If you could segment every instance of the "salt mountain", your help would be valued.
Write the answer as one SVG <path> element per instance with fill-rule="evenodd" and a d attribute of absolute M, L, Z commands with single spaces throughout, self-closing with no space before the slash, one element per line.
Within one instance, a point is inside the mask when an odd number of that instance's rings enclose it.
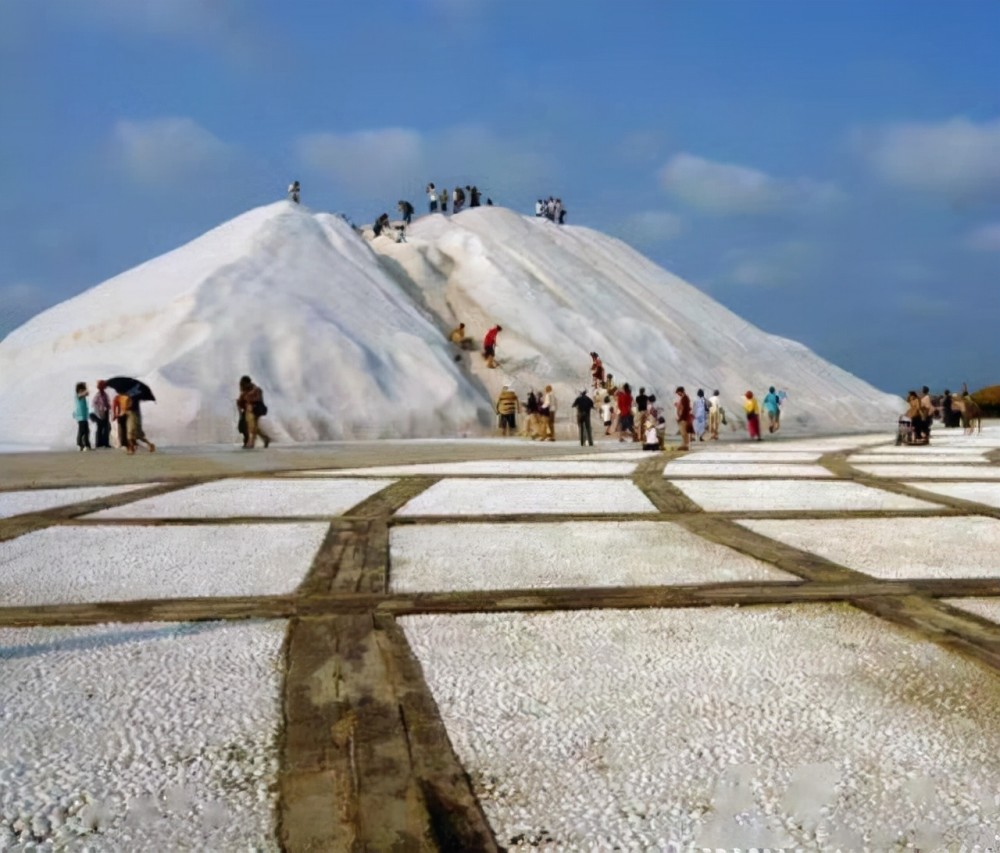
<path fill-rule="evenodd" d="M 596 350 L 618 381 L 646 386 L 670 402 L 674 385 L 721 389 L 725 406 L 737 412 L 745 389 L 764 390 L 772 384 L 788 391 L 787 422 L 800 431 L 833 432 L 889 424 L 902 402 L 819 358 L 799 343 L 766 334 L 615 239 L 583 227 L 562 226 L 495 207 L 421 218 L 409 230 L 404 244 L 380 236 L 369 243 L 340 218 L 281 201 L 246 213 L 171 252 L 140 265 L 36 316 L 0 342 L 0 443 L 68 447 L 75 437 L 71 416 L 74 383 L 119 374 L 133 375 L 152 385 L 158 400 L 144 409 L 149 434 L 164 445 L 232 441 L 236 438 L 234 401 L 238 376 L 248 372 L 265 391 L 269 427 L 278 441 L 489 434 L 494 422 L 491 400 L 506 382 L 523 396 L 553 383 L 564 423 L 572 398 L 589 383 L 589 351 Z M 500 368 L 490 371 L 475 352 L 456 362 L 445 334 L 461 320 L 477 340 L 495 322 L 503 326 L 498 348 Z"/>

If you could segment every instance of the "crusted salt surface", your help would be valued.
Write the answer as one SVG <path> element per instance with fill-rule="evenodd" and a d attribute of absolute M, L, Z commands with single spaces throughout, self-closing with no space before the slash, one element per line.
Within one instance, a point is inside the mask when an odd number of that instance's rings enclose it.
<path fill-rule="evenodd" d="M 395 481 L 386 479 L 337 479 L 333 480 L 297 479 L 237 479 L 233 478 L 204 484 L 94 513 L 88 518 L 199 518 L 328 516 L 341 514 Z"/>
<path fill-rule="evenodd" d="M 432 515 L 597 514 L 656 512 L 655 506 L 630 482 L 594 479 L 558 480 L 494 479 L 490 480 L 442 480 L 408 502 L 397 514 L 407 516 Z"/>
<path fill-rule="evenodd" d="M 757 560 L 701 538 L 675 524 L 663 522 L 594 522 L 580 523 L 441 524 L 393 527 L 390 538 L 390 587 L 395 591 L 475 590 L 575 586 L 624 586 L 746 580 L 784 580 L 797 578 Z"/>
<path fill-rule="evenodd" d="M 157 526 L 52 527 L 0 543 L 0 605 L 18 605 L 176 597 L 279 594 L 293 591 L 307 572 L 328 530 L 327 523 Z"/>
<path fill-rule="evenodd" d="M 930 482 L 922 481 L 907 483 L 908 485 L 926 492 L 969 501 L 985 504 L 989 506 L 1000 508 L 1000 482 L 972 482 L 952 483 Z"/>
<path fill-rule="evenodd" d="M 996 623 L 1000 625 L 1000 598 L 958 598 L 954 599 L 946 599 L 945 602 L 955 607 L 969 612 Z"/>
<path fill-rule="evenodd" d="M 852 464 L 914 463 L 923 465 L 948 464 L 982 464 L 988 461 L 981 453 L 920 453 L 892 454 L 884 453 L 860 454 L 849 457 L 847 461 Z"/>
<path fill-rule="evenodd" d="M 911 510 L 936 508 L 935 504 L 846 481 L 816 481 L 774 480 L 763 484 L 752 481 L 692 480 L 670 480 L 678 488 L 707 511 L 868 510 Z"/>
<path fill-rule="evenodd" d="M 748 440 L 735 443 L 731 447 L 750 453 L 795 452 L 817 452 L 822 454 L 872 446 L 887 443 L 885 434 L 877 436 L 869 436 L 790 439 L 771 439 L 766 437 L 763 441 L 757 442 Z"/>
<path fill-rule="evenodd" d="M 958 517 L 871 519 L 773 520 L 756 519 L 739 521 L 741 525 L 757 533 L 816 554 L 840 564 L 878 577 L 890 579 L 966 577 L 1000 577 L 1000 520 L 979 516 Z"/>
<path fill-rule="evenodd" d="M 938 479 L 956 479 L 987 480 L 1000 479 L 1000 466 L 984 465 L 951 465 L 947 464 L 929 465 L 884 464 L 878 465 L 867 465 L 857 464 L 858 470 L 873 476 L 885 478 Z"/>
<path fill-rule="evenodd" d="M 748 461 L 735 463 L 713 462 L 700 463 L 687 461 L 681 462 L 669 462 L 664 470 L 664 476 L 691 477 L 793 477 L 820 478 L 833 476 L 830 471 L 820 465 L 767 463 L 758 464 Z"/>
<path fill-rule="evenodd" d="M 109 625 L 93 627 L 0 629 L 0 683 L 8 686 L 0 709 L 0 849 L 77 850 L 277 850 L 275 820 L 283 622 Z"/>
<path fill-rule="evenodd" d="M 119 494 L 153 484 L 46 489 L 0 492 L 0 517 L 9 517 L 25 513 L 36 512 Z"/>
<path fill-rule="evenodd" d="M 757 463 L 766 462 L 781 463 L 814 462 L 818 460 L 822 454 L 818 451 L 806 451 L 792 450 L 775 452 L 770 450 L 753 452 L 702 450 L 695 450 L 689 454 L 673 461 L 677 464 L 728 463 Z"/>
<path fill-rule="evenodd" d="M 611 445 L 603 446 L 599 444 L 588 453 L 582 453 L 552 458 L 559 461 L 639 461 L 651 458 L 655 455 L 652 451 L 631 450 L 623 451 L 615 449 L 618 445 Z"/>
<path fill-rule="evenodd" d="M 295 476 L 312 475 L 336 477 L 381 476 L 395 477 L 416 476 L 488 476 L 493 475 L 514 476 L 629 476 L 635 471 L 636 463 L 626 461 L 580 461 L 536 460 L 483 460 L 451 463 L 433 463 L 365 468 L 296 471 Z"/>
<path fill-rule="evenodd" d="M 689 844 L 713 848 L 897 849 L 903 842 L 922 850 L 992 845 L 1000 824 L 994 784 L 1000 773 L 1000 678 L 974 663 L 841 604 L 762 608 L 413 616 L 400 620 L 420 661 L 457 752 L 501 844 L 514 849 L 686 849 Z"/>

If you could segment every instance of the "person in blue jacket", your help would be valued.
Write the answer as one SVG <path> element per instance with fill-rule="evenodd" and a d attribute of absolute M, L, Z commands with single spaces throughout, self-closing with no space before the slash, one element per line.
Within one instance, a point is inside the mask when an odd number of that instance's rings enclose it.
<path fill-rule="evenodd" d="M 88 388 L 85 382 L 77 382 L 76 387 L 76 392 L 73 416 L 78 425 L 77 434 L 77 446 L 80 451 L 91 450 L 89 423 Z"/>

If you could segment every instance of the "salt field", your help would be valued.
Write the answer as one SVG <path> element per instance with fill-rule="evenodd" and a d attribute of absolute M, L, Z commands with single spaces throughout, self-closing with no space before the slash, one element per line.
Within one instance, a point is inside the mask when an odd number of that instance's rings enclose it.
<path fill-rule="evenodd" d="M 487 460 L 452 463 L 401 465 L 356 469 L 298 471 L 295 476 L 306 475 L 340 477 L 374 476 L 387 477 L 428 476 L 596 476 L 628 476 L 635 470 L 636 464 L 628 461 L 610 460 L 606 461 L 510 460 Z"/>
<path fill-rule="evenodd" d="M 542 514 L 598 514 L 655 512 L 655 506 L 631 483 L 618 480 L 561 480 L 495 479 L 478 481 L 442 480 L 406 504 L 397 514 L 403 516 L 442 515 L 493 515 Z"/>
<path fill-rule="evenodd" d="M 304 479 L 291 480 L 234 478 L 191 487 L 164 495 L 93 513 L 87 517 L 98 519 L 118 519 L 272 517 L 331 516 L 341 514 L 394 482 L 386 479 L 348 479 L 327 481 Z"/>
<path fill-rule="evenodd" d="M 907 484 L 926 492 L 983 504 L 996 508 L 1000 508 L 1000 482 L 982 482 L 944 483 L 919 481 Z"/>
<path fill-rule="evenodd" d="M 933 509 L 935 504 L 850 482 L 806 482 L 790 480 L 771 480 L 764 487 L 753 481 L 718 481 L 672 480 L 675 486 L 704 509 L 708 511 L 773 511 L 816 510 L 839 511 L 862 510 L 908 510 Z"/>
<path fill-rule="evenodd" d="M 149 484 L 136 485 L 46 489 L 0 492 L 0 518 L 41 511 L 125 493 Z"/>
<path fill-rule="evenodd" d="M 718 544 L 709 542 L 672 523 L 662 522 L 569 522 L 559 523 L 464 524 L 396 527 L 391 530 L 390 589 L 400 592 L 640 585 L 795 579 L 791 575 Z"/>
<path fill-rule="evenodd" d="M 0 606 L 178 597 L 283 594 L 294 590 L 308 570 L 327 532 L 326 523 L 290 523 L 286 524 L 210 525 L 163 527 L 122 526 L 53 527 L 0 543 Z"/>
<path fill-rule="evenodd" d="M 976 665 L 845 606 L 808 605 L 779 608 L 414 616 L 401 620 L 420 659 L 451 738 L 501 844 L 520 850 L 545 845 L 557 849 L 654 849 L 719 848 L 890 849 L 905 841 L 924 850 L 990 843 L 1000 828 L 1000 814 L 992 796 L 1000 769 L 1000 678 Z"/>
<path fill-rule="evenodd" d="M 876 577 L 892 579 L 966 577 L 1000 577 L 1000 520 L 976 516 L 943 518 L 776 520 L 758 519 L 739 521 L 741 525 L 757 533 L 818 555 L 837 563 Z"/>
<path fill-rule="evenodd" d="M 857 468 L 864 473 L 881 478 L 943 479 L 1000 480 L 1000 466 L 982 465 L 920 464 L 876 465 L 856 464 Z"/>
<path fill-rule="evenodd" d="M 731 477 L 748 478 L 761 477 L 768 478 L 775 477 L 779 478 L 786 477 L 823 478 L 834 476 L 829 470 L 819 465 L 802 464 L 756 463 L 750 461 L 737 463 L 713 462 L 679 461 L 669 463 L 664 470 L 664 475 L 668 477 Z"/>
<path fill-rule="evenodd" d="M 280 657 L 285 627 L 283 622 L 256 623 L 148 624 L 78 628 L 0 629 L 0 675 L 4 684 L 18 687 L 5 692 L 0 743 L 0 849 L 147 850 L 192 849 L 238 849 L 275 850 L 275 785 L 278 768 L 277 740 L 281 724 Z"/>

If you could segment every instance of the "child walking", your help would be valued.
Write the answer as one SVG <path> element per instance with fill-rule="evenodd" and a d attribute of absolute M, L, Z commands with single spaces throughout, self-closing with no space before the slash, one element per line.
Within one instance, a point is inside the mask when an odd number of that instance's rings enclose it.
<path fill-rule="evenodd" d="M 77 436 L 77 446 L 80 451 L 91 450 L 89 423 L 88 390 L 85 382 L 78 382 L 76 386 L 76 396 L 73 416 L 78 425 Z"/>

